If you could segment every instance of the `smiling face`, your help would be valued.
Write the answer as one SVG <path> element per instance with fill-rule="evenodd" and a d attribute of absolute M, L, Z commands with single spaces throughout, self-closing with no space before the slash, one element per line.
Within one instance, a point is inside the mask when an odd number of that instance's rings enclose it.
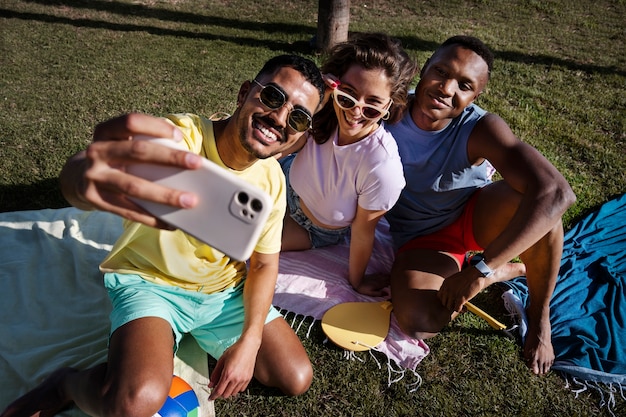
<path fill-rule="evenodd" d="M 415 94 L 416 98 L 411 110 L 412 118 L 421 129 L 433 131 L 443 129 L 449 121 L 457 116 L 481 94 L 488 80 L 488 65 L 477 53 L 457 45 L 451 45 L 437 51 L 429 60 L 423 69 Z"/>
<path fill-rule="evenodd" d="M 274 74 L 262 76 L 254 82 L 245 82 L 239 91 L 237 116 L 238 124 L 238 134 L 241 145 L 254 158 L 264 159 L 274 155 L 293 145 L 302 134 L 289 127 L 288 118 L 291 111 L 298 108 L 312 116 L 320 102 L 318 89 L 307 81 L 301 73 L 291 67 L 283 67 Z M 260 96 L 263 86 L 274 86 L 284 94 L 286 101 L 284 105 L 274 110 L 261 102 Z"/>
<path fill-rule="evenodd" d="M 358 101 L 357 105 L 350 109 L 343 109 L 333 100 L 333 104 L 339 127 L 339 144 L 353 143 L 365 137 L 375 130 L 384 114 L 374 120 L 364 117 L 361 105 L 368 104 L 380 109 L 388 109 L 391 102 L 391 84 L 383 69 L 366 69 L 359 65 L 352 65 L 345 74 L 339 78 L 341 82 L 338 89 L 347 94 Z"/>

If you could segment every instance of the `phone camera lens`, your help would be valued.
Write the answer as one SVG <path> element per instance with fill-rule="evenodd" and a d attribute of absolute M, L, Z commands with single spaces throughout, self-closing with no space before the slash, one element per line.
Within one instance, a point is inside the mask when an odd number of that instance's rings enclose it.
<path fill-rule="evenodd" d="M 253 199 L 251 203 L 251 205 L 252 209 L 256 212 L 261 212 L 263 208 L 263 205 L 261 201 L 257 199 Z"/>
<path fill-rule="evenodd" d="M 245 205 L 249 200 L 249 197 L 247 193 L 243 192 L 239 192 L 237 196 L 237 198 L 240 203 Z"/>

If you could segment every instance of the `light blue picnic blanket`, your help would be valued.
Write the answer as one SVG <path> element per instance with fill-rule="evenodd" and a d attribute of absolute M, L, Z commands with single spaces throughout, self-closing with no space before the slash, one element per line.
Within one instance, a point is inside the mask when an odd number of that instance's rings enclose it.
<path fill-rule="evenodd" d="M 552 340 L 556 356 L 553 369 L 564 372 L 582 380 L 616 385 L 622 394 L 626 388 L 626 193 L 608 202 L 576 224 L 565 236 L 563 254 L 557 283 L 551 303 Z M 524 318 L 523 310 L 528 306 L 528 290 L 525 279 L 521 277 L 504 284 L 510 287 L 513 297 L 521 303 L 522 311 L 516 311 Z M 522 332 L 525 332 L 525 323 L 521 323 Z"/>
<path fill-rule="evenodd" d="M 82 369 L 94 366 L 106 360 L 111 306 L 98 266 L 122 231 L 122 219 L 112 214 L 98 211 L 85 212 L 74 208 L 64 208 L 0 213 L 0 360 L 0 411 L 15 399 L 33 388 L 57 368 L 70 366 Z M 201 404 L 199 417 L 215 416 L 213 401 L 209 402 L 204 390 L 209 381 L 208 357 L 192 338 L 185 338 L 174 358 L 174 372 L 192 385 Z M 84 413 L 73 407 L 57 415 L 67 417 L 85 417 Z"/>

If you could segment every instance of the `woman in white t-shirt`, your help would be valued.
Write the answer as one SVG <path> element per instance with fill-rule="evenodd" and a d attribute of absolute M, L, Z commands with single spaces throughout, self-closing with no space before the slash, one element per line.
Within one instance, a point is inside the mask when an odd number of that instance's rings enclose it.
<path fill-rule="evenodd" d="M 381 282 L 379 275 L 364 276 L 372 252 L 376 225 L 383 215 L 395 204 L 405 183 L 402 166 L 395 140 L 385 128 L 385 122 L 394 123 L 400 119 L 407 104 L 407 91 L 418 70 L 417 65 L 403 49 L 398 41 L 384 34 L 371 33 L 358 35 L 334 47 L 322 67 L 331 94 L 320 111 L 314 116 L 312 129 L 304 135 L 291 154 L 280 160 L 287 180 L 287 197 L 288 209 L 285 217 L 282 242 L 282 251 L 304 250 L 341 243 L 350 232 L 350 247 L 348 281 L 357 291 L 369 295 L 384 295 L 388 282 Z"/>

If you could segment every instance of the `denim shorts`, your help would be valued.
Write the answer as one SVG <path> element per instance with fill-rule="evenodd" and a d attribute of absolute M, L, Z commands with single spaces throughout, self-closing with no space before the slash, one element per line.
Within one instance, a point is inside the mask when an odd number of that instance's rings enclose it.
<path fill-rule="evenodd" d="M 289 171 L 296 154 L 293 154 L 280 160 L 280 163 L 286 178 L 287 198 L 287 209 L 290 216 L 294 221 L 308 232 L 312 247 L 315 248 L 339 244 L 345 242 L 346 237 L 350 231 L 350 227 L 346 227 L 339 229 L 328 229 L 320 227 L 312 223 L 310 219 L 305 215 L 300 205 L 300 199 L 291 186 L 289 179 Z"/>
<path fill-rule="evenodd" d="M 113 307 L 110 317 L 111 321 L 111 334 L 118 328 L 135 319 L 146 317 L 159 317 L 169 322 L 175 336 L 175 351 L 184 333 L 190 333 L 196 340 L 201 348 L 215 358 L 219 358 L 225 350 L 237 341 L 241 335 L 244 320 L 243 283 L 218 293 L 208 294 L 186 290 L 179 287 L 149 282 L 138 275 L 128 274 L 106 273 L 104 277 L 104 284 L 108 291 Z M 274 307 L 270 307 L 265 324 L 281 315 Z"/>

